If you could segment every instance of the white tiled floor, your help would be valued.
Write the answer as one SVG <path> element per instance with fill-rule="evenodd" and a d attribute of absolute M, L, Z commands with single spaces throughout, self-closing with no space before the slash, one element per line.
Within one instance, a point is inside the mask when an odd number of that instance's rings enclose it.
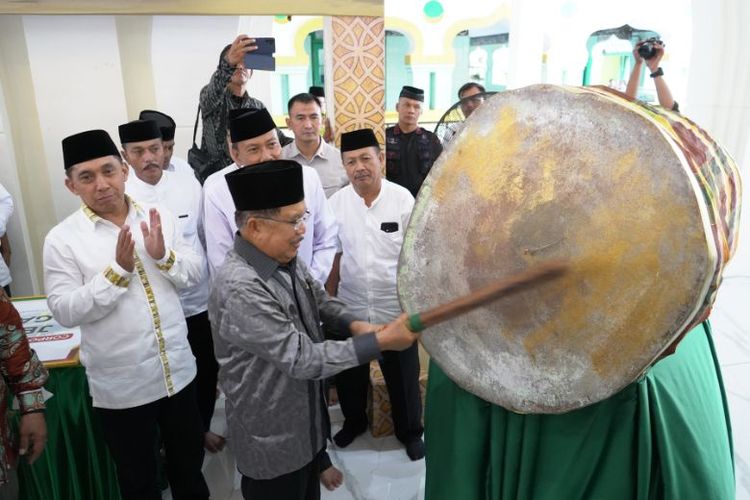
<path fill-rule="evenodd" d="M 424 500 L 425 460 L 412 462 L 407 456 L 402 445 L 393 437 L 373 438 L 368 431 L 359 437 L 345 449 L 336 449 L 334 444 L 329 447 L 329 454 L 333 462 L 344 474 L 344 484 L 331 493 L 321 486 L 323 500 Z M 212 494 L 212 500 L 242 500 L 239 484 L 239 475 L 235 470 L 235 465 L 230 453 L 226 451 L 219 454 L 207 454 L 203 470 Z M 343 421 L 338 406 L 331 409 L 331 420 L 333 434 L 339 430 Z M 214 417 L 214 431 L 222 432 L 220 421 L 224 418 L 223 401 L 219 399 Z M 171 500 L 171 495 L 167 492 L 164 496 L 164 500 Z"/>
<path fill-rule="evenodd" d="M 735 469 L 737 488 L 737 500 L 750 500 L 750 275 L 729 272 L 720 290 L 711 318 L 717 352 L 722 368 L 723 377 L 729 405 L 732 422 L 735 454 Z"/>
<path fill-rule="evenodd" d="M 332 492 L 323 490 L 322 500 L 422 500 L 424 495 L 425 461 L 412 462 L 406 454 L 403 447 L 394 437 L 373 438 L 368 430 L 345 449 L 336 449 L 334 444 L 328 450 L 334 464 L 344 473 L 345 483 L 342 487 Z M 331 412 L 333 433 L 337 432 L 340 428 L 342 420 L 337 408 Z"/>

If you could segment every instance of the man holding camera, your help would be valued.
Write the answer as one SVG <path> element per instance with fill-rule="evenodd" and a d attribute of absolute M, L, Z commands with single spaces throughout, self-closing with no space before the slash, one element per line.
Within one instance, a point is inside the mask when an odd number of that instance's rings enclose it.
<path fill-rule="evenodd" d="M 643 64 L 645 63 L 650 73 L 650 77 L 654 79 L 659 105 L 672 111 L 679 112 L 679 108 L 678 103 L 674 100 L 668 87 L 664 79 L 664 71 L 659 65 L 665 53 L 663 41 L 656 38 L 650 38 L 650 39 L 638 42 L 635 46 L 633 53 L 635 61 L 627 86 L 625 94 L 635 99 Z"/>

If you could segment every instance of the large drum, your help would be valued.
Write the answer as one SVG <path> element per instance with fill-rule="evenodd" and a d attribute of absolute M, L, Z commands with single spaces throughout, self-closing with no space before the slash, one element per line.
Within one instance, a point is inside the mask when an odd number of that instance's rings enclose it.
<path fill-rule="evenodd" d="M 702 129 L 679 114 L 637 103 L 607 89 L 538 85 L 494 95 L 466 121 L 466 125 L 438 159 L 419 193 L 402 249 L 398 278 L 399 296 L 405 311 L 417 312 L 458 297 L 495 280 L 550 260 L 568 260 L 572 270 L 561 279 L 500 301 L 426 331 L 421 340 L 431 356 L 458 385 L 486 400 L 520 413 L 561 413 L 605 399 L 638 378 L 675 340 L 708 315 L 725 265 L 733 253 L 738 231 L 740 180 L 735 163 Z"/>

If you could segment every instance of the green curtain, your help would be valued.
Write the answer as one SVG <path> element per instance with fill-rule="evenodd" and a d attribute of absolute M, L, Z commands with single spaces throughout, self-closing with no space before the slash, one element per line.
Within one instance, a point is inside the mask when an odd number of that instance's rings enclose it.
<path fill-rule="evenodd" d="M 710 325 L 706 322 L 689 332 L 675 354 L 660 361 L 640 379 L 608 399 L 588 407 L 560 415 L 519 415 L 485 401 L 457 387 L 433 361 L 430 366 L 425 415 L 426 467 L 426 500 L 522 499 L 526 500 L 623 499 L 733 499 L 735 494 L 734 468 L 730 421 L 719 366 L 711 338 Z"/>
<path fill-rule="evenodd" d="M 109 455 L 93 410 L 83 367 L 49 369 L 49 380 L 44 387 L 55 396 L 47 401 L 46 420 L 48 432 L 48 441 L 42 456 L 31 466 L 21 459 L 19 466 L 20 499 L 29 500 L 116 500 L 120 499 L 115 467 Z"/>

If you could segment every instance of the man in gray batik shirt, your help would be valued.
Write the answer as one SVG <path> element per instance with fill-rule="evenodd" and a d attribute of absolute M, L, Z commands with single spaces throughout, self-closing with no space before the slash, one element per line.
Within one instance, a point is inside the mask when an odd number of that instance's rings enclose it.
<path fill-rule="evenodd" d="M 303 263 L 295 257 L 305 231 L 306 212 L 301 166 L 292 160 L 273 160 L 227 174 L 227 183 L 235 205 L 238 230 L 234 244 L 216 275 L 209 302 L 209 315 L 213 326 L 215 353 L 220 366 L 219 382 L 227 397 L 227 415 L 230 439 L 242 477 L 242 492 L 245 499 L 282 498 L 286 500 L 314 500 L 320 497 L 319 473 L 330 429 L 322 382 L 326 377 L 377 358 L 382 350 L 404 350 L 419 337 L 405 327 L 405 314 L 383 328 L 360 321 L 347 313 L 342 302 L 328 296 Z M 341 340 L 324 340 L 321 322 L 342 333 Z"/>

